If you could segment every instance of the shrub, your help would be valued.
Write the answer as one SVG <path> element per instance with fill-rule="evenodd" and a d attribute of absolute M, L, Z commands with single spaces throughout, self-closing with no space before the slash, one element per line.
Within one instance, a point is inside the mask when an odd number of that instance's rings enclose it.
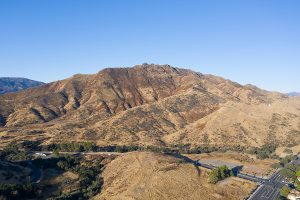
<path fill-rule="evenodd" d="M 284 151 L 284 153 L 291 154 L 293 154 L 293 151 L 290 149 L 286 148 Z"/>
<path fill-rule="evenodd" d="M 274 156 L 274 152 L 275 152 L 277 146 L 273 144 L 264 144 L 261 148 L 255 147 L 250 148 L 247 152 L 250 154 L 254 154 L 256 155 L 258 159 L 262 159 L 271 158 Z"/>
<path fill-rule="evenodd" d="M 278 162 L 280 163 L 271 164 L 273 165 L 271 167 L 275 169 L 277 169 L 283 167 L 282 163 Z"/>

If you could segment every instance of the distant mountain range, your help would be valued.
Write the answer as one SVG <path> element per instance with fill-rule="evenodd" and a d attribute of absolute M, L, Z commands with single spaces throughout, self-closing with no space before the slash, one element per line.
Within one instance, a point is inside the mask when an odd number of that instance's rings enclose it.
<path fill-rule="evenodd" d="M 45 83 L 28 79 L 24 78 L 14 78 L 2 77 L 4 78 L 0 78 L 0 94 L 3 94 L 11 92 L 15 92 L 30 88 L 38 86 L 44 85 Z"/>
<path fill-rule="evenodd" d="M 289 92 L 291 93 L 287 93 L 287 95 L 292 97 L 299 96 L 300 96 L 300 93 L 298 92 Z"/>

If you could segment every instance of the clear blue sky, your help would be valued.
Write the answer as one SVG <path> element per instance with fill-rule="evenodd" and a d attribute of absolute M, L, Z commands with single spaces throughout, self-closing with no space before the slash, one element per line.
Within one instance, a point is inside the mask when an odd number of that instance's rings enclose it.
<path fill-rule="evenodd" d="M 63 79 L 77 73 L 95 73 L 105 67 L 130 66 L 143 63 L 170 64 L 174 66 L 189 68 L 199 72 L 219 75 L 243 84 L 250 83 L 266 89 L 284 92 L 291 91 L 300 91 L 300 0 L 294 0 L 187 0 L 18 0 L 0 0 L 0 76 L 25 77 L 46 82 Z"/>

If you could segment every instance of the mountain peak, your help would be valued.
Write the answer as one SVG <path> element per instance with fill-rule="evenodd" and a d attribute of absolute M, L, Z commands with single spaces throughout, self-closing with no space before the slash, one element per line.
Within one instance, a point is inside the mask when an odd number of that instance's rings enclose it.
<path fill-rule="evenodd" d="M 262 145 L 266 138 L 262 136 L 257 140 L 258 129 L 253 121 L 264 122 L 260 130 L 265 130 L 270 126 L 269 122 L 287 118 L 282 110 L 271 110 L 269 105 L 275 108 L 278 103 L 285 100 L 281 95 L 276 95 L 253 86 L 244 86 L 221 77 L 210 75 L 204 75 L 190 70 L 173 67 L 168 65 L 143 64 L 125 68 L 106 68 L 96 74 L 86 75 L 76 75 L 64 80 L 54 82 L 22 92 L 0 95 L 0 126 L 6 130 L 21 127 L 16 135 L 31 134 L 33 126 L 39 133 L 39 140 L 63 141 L 71 138 L 75 140 L 87 140 L 94 141 L 101 145 L 127 144 L 132 145 L 166 145 L 187 144 L 191 145 L 200 144 L 210 141 L 214 144 L 220 145 L 224 143 L 223 138 L 228 138 L 227 145 L 241 144 L 236 140 L 234 134 L 243 139 L 243 145 Z M 286 130 L 279 134 L 278 139 L 283 137 L 292 130 Z M 274 112 L 283 113 L 283 116 L 276 115 L 272 118 Z M 231 134 L 230 138 L 225 134 Z"/>

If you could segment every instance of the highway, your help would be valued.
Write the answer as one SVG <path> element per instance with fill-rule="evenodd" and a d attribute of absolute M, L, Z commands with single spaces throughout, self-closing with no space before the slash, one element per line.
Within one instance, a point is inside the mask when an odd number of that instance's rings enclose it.
<path fill-rule="evenodd" d="M 258 182 L 260 185 L 256 190 L 248 199 L 249 200 L 275 200 L 278 195 L 279 195 L 280 191 L 280 189 L 285 185 L 284 181 L 283 183 L 284 177 L 280 175 L 280 171 L 278 171 L 272 175 L 269 179 L 265 179 L 248 174 L 240 173 L 240 171 L 237 175 L 237 177 L 255 182 Z M 216 168 L 216 166 L 205 164 L 198 161 L 195 161 L 197 165 L 208 169 L 212 169 Z"/>
<path fill-rule="evenodd" d="M 279 194 L 280 193 L 280 189 L 287 183 L 284 182 L 284 178 L 281 174 L 280 176 L 280 170 L 275 173 L 266 181 L 261 184 L 256 190 L 248 199 L 249 200 L 275 200 Z M 294 160 L 289 163 L 291 164 L 300 164 L 300 161 L 299 156 L 297 160 Z"/>
<path fill-rule="evenodd" d="M 280 171 L 278 171 L 272 175 L 269 180 L 266 181 L 261 184 L 257 189 L 248 199 L 249 200 L 275 200 L 279 194 L 280 193 L 280 189 L 286 184 L 282 181 L 284 181 L 284 177 L 280 175 Z"/>

